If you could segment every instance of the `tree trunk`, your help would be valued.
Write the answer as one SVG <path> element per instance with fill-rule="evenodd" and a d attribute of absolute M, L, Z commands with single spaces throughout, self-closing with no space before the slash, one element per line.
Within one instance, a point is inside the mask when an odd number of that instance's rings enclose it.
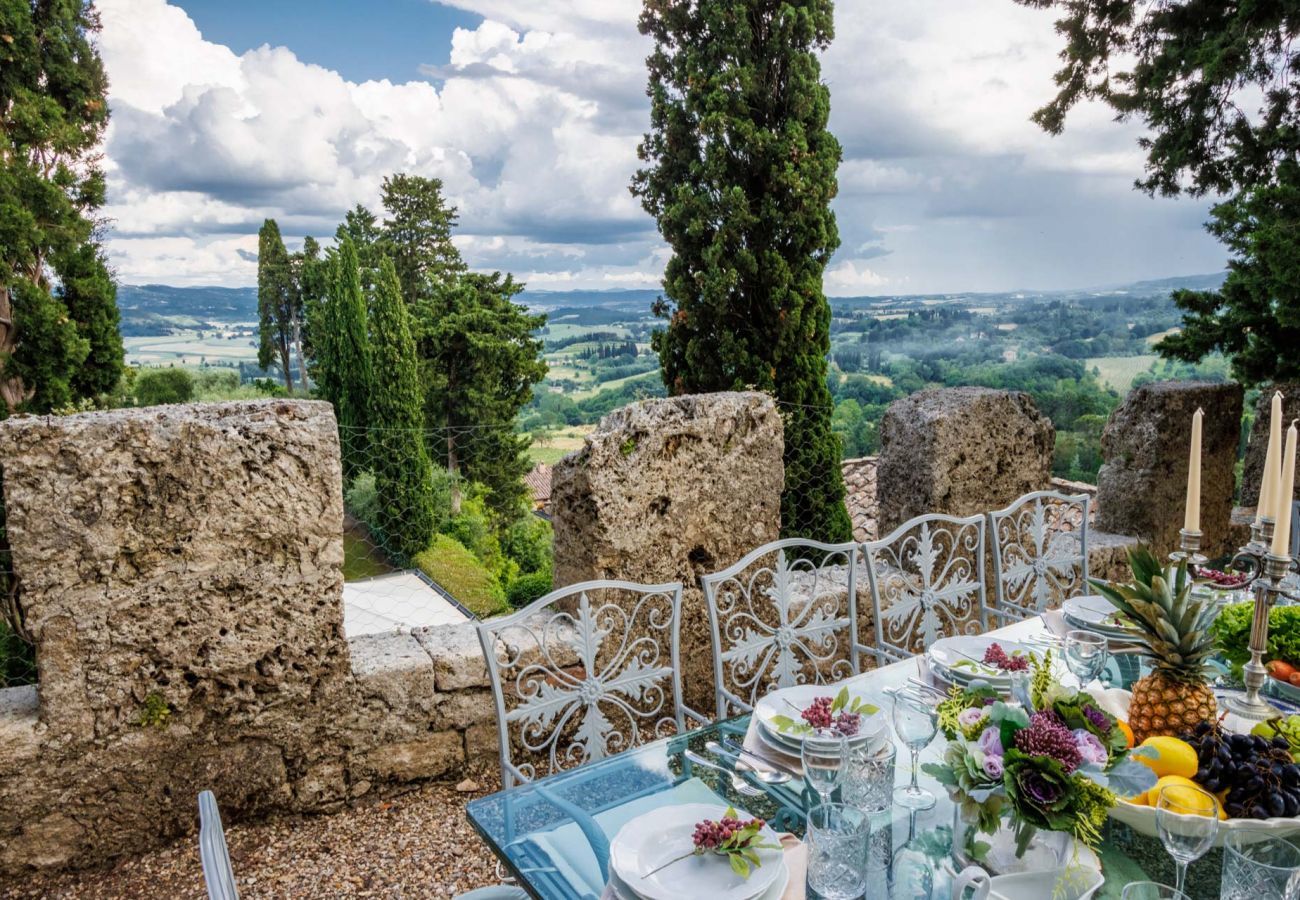
<path fill-rule="evenodd" d="M 4 365 L 16 348 L 17 340 L 17 330 L 14 325 L 9 291 L 8 287 L 0 286 L 0 397 L 6 405 L 10 415 L 14 414 L 18 408 L 34 396 L 36 389 L 27 387 L 20 377 L 4 375 Z"/>
<path fill-rule="evenodd" d="M 307 370 L 304 357 L 300 322 L 295 318 L 293 325 L 293 344 L 296 351 L 301 377 L 301 383 L 305 394 L 308 390 L 307 377 Z"/>
<path fill-rule="evenodd" d="M 286 342 L 280 344 L 279 348 L 281 359 L 284 380 L 286 389 L 291 396 L 294 392 L 293 380 L 291 366 L 291 349 L 289 344 Z"/>

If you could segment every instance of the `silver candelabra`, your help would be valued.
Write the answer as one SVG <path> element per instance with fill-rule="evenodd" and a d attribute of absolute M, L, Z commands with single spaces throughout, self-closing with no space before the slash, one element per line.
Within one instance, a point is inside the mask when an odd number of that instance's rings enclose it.
<path fill-rule="evenodd" d="M 1264 517 L 1251 525 L 1251 540 L 1237 552 L 1232 561 L 1233 567 L 1246 569 L 1251 577 L 1249 583 L 1254 596 L 1254 606 L 1249 646 L 1251 657 L 1243 668 L 1244 696 L 1230 698 L 1228 705 L 1230 711 L 1245 719 L 1262 721 L 1280 715 L 1280 711 L 1260 695 L 1269 675 L 1263 664 L 1267 646 L 1270 611 L 1280 597 L 1291 597 L 1281 585 L 1296 562 L 1290 557 L 1275 555 L 1271 549 L 1274 526 L 1272 518 Z M 1199 549 L 1199 534 L 1196 543 Z"/>

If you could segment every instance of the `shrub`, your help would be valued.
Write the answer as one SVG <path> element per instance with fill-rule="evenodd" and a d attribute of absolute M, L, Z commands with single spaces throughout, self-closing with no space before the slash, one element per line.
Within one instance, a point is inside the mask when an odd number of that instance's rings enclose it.
<path fill-rule="evenodd" d="M 184 403 L 190 401 L 194 394 L 194 379 L 188 370 L 177 368 L 144 369 L 135 377 L 133 389 L 137 406 L 150 406 L 164 404 Z"/>
<path fill-rule="evenodd" d="M 476 557 L 458 541 L 448 535 L 438 534 L 429 548 L 415 555 L 414 564 L 464 606 L 482 619 L 505 610 L 504 592 L 497 577 L 480 563 Z"/>
<path fill-rule="evenodd" d="M 378 525 L 379 499 L 374 475 L 370 472 L 363 472 L 356 477 L 353 482 L 344 492 L 345 507 L 354 517 L 373 531 Z"/>
<path fill-rule="evenodd" d="M 552 567 L 553 549 L 553 530 L 549 521 L 529 513 L 512 524 L 506 529 L 502 543 L 502 550 L 506 556 L 517 563 L 521 571 L 527 573 L 550 572 Z"/>
<path fill-rule="evenodd" d="M 235 369 L 223 368 L 204 368 L 197 373 L 194 380 L 196 397 L 205 400 L 217 400 L 240 397 L 242 396 L 239 374 Z"/>
<path fill-rule="evenodd" d="M 511 582 L 507 591 L 506 598 L 511 607 L 518 609 L 537 599 L 550 591 L 553 585 L 552 575 L 548 570 L 520 575 Z"/>

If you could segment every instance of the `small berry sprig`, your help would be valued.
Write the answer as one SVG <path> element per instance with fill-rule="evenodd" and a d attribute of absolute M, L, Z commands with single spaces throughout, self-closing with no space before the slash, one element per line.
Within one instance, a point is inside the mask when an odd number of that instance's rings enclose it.
<path fill-rule="evenodd" d="M 748 878 L 752 869 L 762 865 L 757 851 L 765 849 L 780 849 L 780 845 L 763 842 L 760 838 L 761 831 L 766 824 L 763 819 L 753 818 L 742 821 L 734 808 L 728 807 L 721 819 L 716 821 L 706 819 L 696 824 L 692 837 L 694 848 L 692 852 L 670 860 L 647 874 L 647 876 L 692 856 L 715 855 L 726 857 L 732 869 L 743 878 Z"/>
<path fill-rule="evenodd" d="M 860 732 L 862 716 L 875 714 L 878 708 L 859 697 L 851 697 L 846 686 L 833 698 L 829 696 L 816 697 L 808 707 L 799 711 L 800 721 L 784 715 L 772 716 L 771 723 L 780 732 L 790 734 L 810 734 L 819 730 L 829 730 L 842 737 L 853 737 Z"/>

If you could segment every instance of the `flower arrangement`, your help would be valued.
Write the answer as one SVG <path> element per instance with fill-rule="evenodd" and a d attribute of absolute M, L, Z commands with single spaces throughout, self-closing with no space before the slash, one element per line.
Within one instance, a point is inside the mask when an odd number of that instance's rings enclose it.
<path fill-rule="evenodd" d="M 975 679 L 964 689 L 956 687 L 938 707 L 940 728 L 949 741 L 941 764 L 928 763 L 922 768 L 945 786 L 966 822 L 976 824 L 976 831 L 994 835 L 1006 817 L 1015 831 L 1017 856 L 1022 856 L 1038 829 L 1067 833 L 1093 849 L 1101 840 L 1101 828 L 1118 795 L 1131 796 L 1154 785 L 1155 773 L 1132 757 L 1145 752 L 1127 750 L 1127 740 L 1115 718 L 1099 707 L 1090 695 L 1061 685 L 1051 674 L 1051 651 L 1041 659 L 1031 654 L 1028 697 L 1021 696 L 1022 702 L 1004 702 L 988 683 Z M 980 858 L 979 847 L 969 847 L 972 857 Z"/>
<path fill-rule="evenodd" d="M 695 825 L 692 837 L 693 851 L 668 861 L 653 871 L 657 871 L 675 863 L 691 857 L 709 854 L 725 857 L 734 871 L 743 878 L 748 878 L 752 867 L 761 867 L 761 859 L 756 851 L 764 849 L 781 849 L 779 844 L 764 843 L 760 838 L 765 821 L 756 817 L 742 822 L 734 808 L 728 807 L 720 820 L 703 820 Z"/>
<path fill-rule="evenodd" d="M 817 696 L 807 707 L 800 711 L 799 720 L 783 715 L 772 716 L 771 722 L 780 733 L 796 735 L 809 735 L 821 730 L 827 730 L 844 737 L 854 737 L 859 733 L 862 715 L 870 716 L 878 712 L 878 707 L 856 696 L 851 696 L 846 686 L 833 698 L 829 696 Z"/>

